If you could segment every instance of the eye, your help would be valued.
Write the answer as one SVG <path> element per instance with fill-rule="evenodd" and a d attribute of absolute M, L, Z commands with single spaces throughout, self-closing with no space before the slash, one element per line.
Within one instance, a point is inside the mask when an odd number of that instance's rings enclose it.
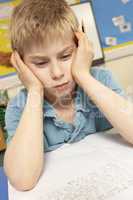
<path fill-rule="evenodd" d="M 45 65 L 49 62 L 37 62 L 39 63 L 35 63 L 33 64 L 40 66 Z"/>
<path fill-rule="evenodd" d="M 61 57 L 63 60 L 71 57 L 73 55 L 71 54 L 67 54 Z"/>

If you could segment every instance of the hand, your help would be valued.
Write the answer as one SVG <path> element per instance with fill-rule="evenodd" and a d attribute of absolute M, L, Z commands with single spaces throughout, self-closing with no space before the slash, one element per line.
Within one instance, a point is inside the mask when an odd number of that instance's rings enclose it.
<path fill-rule="evenodd" d="M 34 90 L 40 90 L 42 91 L 44 87 L 43 86 L 41 82 L 33 73 L 28 67 L 28 66 L 25 65 L 17 52 L 16 51 L 12 53 L 11 58 L 11 62 L 13 66 L 14 66 L 17 71 L 18 76 L 20 80 L 21 80 L 23 84 L 28 90 L 28 91 L 33 89 Z"/>
<path fill-rule="evenodd" d="M 72 63 L 72 74 L 76 82 L 84 77 L 84 75 L 89 74 L 89 69 L 91 66 L 93 59 L 94 55 L 93 50 L 93 46 L 92 44 L 88 39 L 85 33 L 84 33 L 80 31 L 78 32 L 76 32 L 75 35 L 78 41 L 78 46 L 75 53 Z"/>

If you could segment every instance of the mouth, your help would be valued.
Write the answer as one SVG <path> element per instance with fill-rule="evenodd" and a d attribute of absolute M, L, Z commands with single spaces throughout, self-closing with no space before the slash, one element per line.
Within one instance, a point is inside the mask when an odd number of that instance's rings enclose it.
<path fill-rule="evenodd" d="M 54 88 L 58 90 L 64 90 L 68 88 L 69 84 L 69 82 L 66 82 L 66 83 L 59 85 L 55 86 Z"/>
<path fill-rule="evenodd" d="M 66 85 L 70 82 L 65 82 L 67 83 L 64 83 L 60 85 L 55 86 L 54 88 L 58 88 Z"/>

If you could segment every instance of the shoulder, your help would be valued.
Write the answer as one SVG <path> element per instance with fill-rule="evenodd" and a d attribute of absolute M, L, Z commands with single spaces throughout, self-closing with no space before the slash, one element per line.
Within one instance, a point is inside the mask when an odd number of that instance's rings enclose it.
<path fill-rule="evenodd" d="M 92 67 L 90 70 L 91 75 L 97 80 L 107 87 L 121 96 L 126 97 L 126 93 L 118 81 L 116 77 L 116 76 L 113 75 L 112 71 L 106 68 L 107 67 L 103 67 L 99 66 L 101 67 Z M 92 105 L 93 103 L 90 98 L 84 91 L 84 89 L 83 91 L 81 87 L 80 90 L 81 97 L 82 96 L 87 98 L 87 103 L 88 101 L 91 107 L 91 103 Z"/>
<path fill-rule="evenodd" d="M 5 115 L 6 114 L 11 111 L 15 109 L 19 110 L 23 110 L 24 107 L 26 102 L 27 96 L 27 92 L 25 88 L 23 89 L 21 89 L 16 96 L 15 96 L 11 99 L 10 100 L 7 105 L 6 111 Z"/>
<path fill-rule="evenodd" d="M 101 82 L 102 83 L 106 86 L 114 91 L 120 95 L 124 97 L 126 96 L 126 92 L 124 90 L 122 86 L 118 80 L 118 79 L 114 73 L 113 75 L 113 72 L 105 67 L 92 67 L 90 72 L 94 78 Z"/>
<path fill-rule="evenodd" d="M 7 132 L 7 136 L 8 136 L 6 140 L 7 145 L 8 144 L 12 138 L 15 133 L 16 129 L 20 119 L 22 113 L 25 106 L 27 95 L 26 89 L 23 89 L 19 91 L 18 94 L 9 101 L 5 112 L 5 127 Z"/>
<path fill-rule="evenodd" d="M 111 72 L 112 71 L 106 68 L 101 66 L 100 67 L 94 66 L 96 67 L 92 67 L 90 70 L 91 75 L 98 80 L 103 83 L 105 83 L 110 79 L 114 78 L 113 73 Z"/>

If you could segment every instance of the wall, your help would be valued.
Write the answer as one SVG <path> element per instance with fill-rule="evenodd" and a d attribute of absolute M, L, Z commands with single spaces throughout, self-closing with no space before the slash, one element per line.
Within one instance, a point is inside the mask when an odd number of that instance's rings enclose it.
<path fill-rule="evenodd" d="M 126 57 L 125 57 L 118 59 L 106 62 L 105 66 L 110 69 L 111 69 L 113 73 L 114 73 L 125 90 L 131 90 L 131 87 L 133 92 L 133 56 L 128 56 Z"/>

